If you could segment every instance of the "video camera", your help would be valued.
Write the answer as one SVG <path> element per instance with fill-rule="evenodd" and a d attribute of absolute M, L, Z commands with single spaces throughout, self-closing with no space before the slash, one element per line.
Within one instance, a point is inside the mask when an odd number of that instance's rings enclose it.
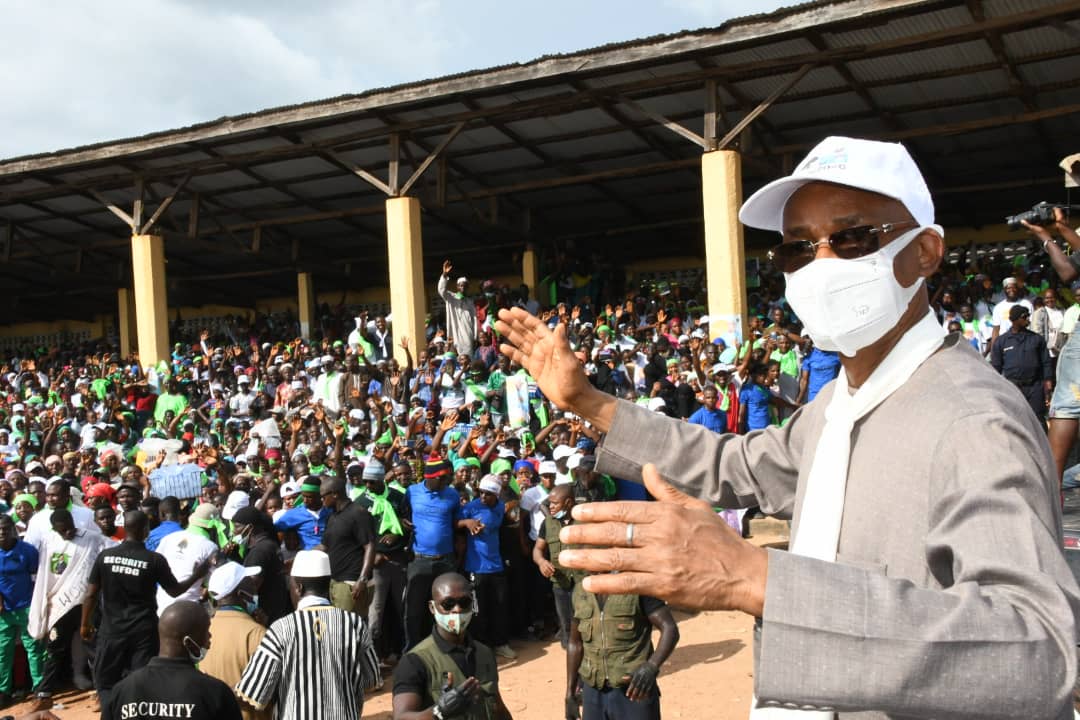
<path fill-rule="evenodd" d="M 1054 210 L 1058 208 L 1067 210 L 1072 209 L 1080 209 L 1080 206 L 1050 203 L 1044 201 L 1038 203 L 1031 209 L 1005 218 L 1005 222 L 1011 231 L 1023 229 L 1023 222 L 1025 221 L 1030 224 L 1043 227 L 1054 224 L 1055 220 Z"/>

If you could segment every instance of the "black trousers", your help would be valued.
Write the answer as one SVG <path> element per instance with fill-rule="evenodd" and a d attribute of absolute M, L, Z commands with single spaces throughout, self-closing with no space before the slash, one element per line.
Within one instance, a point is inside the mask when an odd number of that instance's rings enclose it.
<path fill-rule="evenodd" d="M 147 665 L 150 660 L 158 654 L 159 646 L 159 638 L 156 627 L 150 627 L 141 632 L 112 637 L 99 635 L 96 640 L 94 671 L 94 681 L 102 707 L 107 706 L 110 690 L 128 674 Z"/>
<path fill-rule="evenodd" d="M 473 573 L 473 581 L 477 604 L 477 613 L 472 623 L 474 637 L 493 648 L 507 644 L 507 631 L 509 607 L 507 576 L 503 573 Z"/>
<path fill-rule="evenodd" d="M 452 554 L 438 558 L 415 558 L 408 566 L 405 592 L 406 620 L 406 650 L 410 650 L 430 634 L 434 620 L 428 606 L 431 596 L 431 590 L 434 579 L 441 574 L 454 571 L 455 567 Z"/>
<path fill-rule="evenodd" d="M 49 632 L 42 681 L 38 689 L 41 694 L 51 695 L 59 690 L 70 666 L 72 670 L 72 681 L 78 689 L 88 689 L 94 686 L 89 676 L 89 668 L 87 650 L 79 634 L 81 624 L 82 606 L 78 605 L 61 617 Z"/>
<path fill-rule="evenodd" d="M 1037 382 L 1030 384 L 1024 384 L 1014 383 L 1025 397 L 1037 418 L 1041 421 L 1045 421 L 1048 409 L 1045 400 L 1046 399 L 1044 387 L 1042 382 Z"/>

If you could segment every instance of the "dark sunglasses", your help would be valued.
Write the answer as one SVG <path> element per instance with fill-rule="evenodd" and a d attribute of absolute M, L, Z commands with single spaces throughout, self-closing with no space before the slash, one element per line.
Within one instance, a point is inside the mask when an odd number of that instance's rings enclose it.
<path fill-rule="evenodd" d="M 451 612 L 456 608 L 466 612 L 470 611 L 472 607 L 473 601 L 471 596 L 465 596 L 454 598 L 446 598 L 438 605 L 444 612 Z"/>
<path fill-rule="evenodd" d="M 786 273 L 792 273 L 804 267 L 815 259 L 819 247 L 826 242 L 840 259 L 856 259 L 877 251 L 880 247 L 882 236 L 901 228 L 914 226 L 918 224 L 909 220 L 895 223 L 884 223 L 877 226 L 865 225 L 848 228 L 833 233 L 823 241 L 800 240 L 785 242 L 772 248 L 768 253 L 768 258 L 777 270 Z"/>

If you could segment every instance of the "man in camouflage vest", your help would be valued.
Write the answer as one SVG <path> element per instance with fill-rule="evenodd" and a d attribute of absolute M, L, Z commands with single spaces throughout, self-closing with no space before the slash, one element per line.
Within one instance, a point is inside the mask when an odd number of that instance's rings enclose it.
<path fill-rule="evenodd" d="M 412 720 L 430 715 L 437 720 L 454 718 L 464 720 L 512 720 L 498 690 L 498 675 L 495 657 L 490 648 L 468 637 L 467 630 L 473 614 L 473 588 L 466 578 L 456 573 L 446 573 L 437 577 L 432 585 L 430 609 L 435 619 L 434 631 L 402 658 L 395 671 L 393 693 L 393 720 Z"/>

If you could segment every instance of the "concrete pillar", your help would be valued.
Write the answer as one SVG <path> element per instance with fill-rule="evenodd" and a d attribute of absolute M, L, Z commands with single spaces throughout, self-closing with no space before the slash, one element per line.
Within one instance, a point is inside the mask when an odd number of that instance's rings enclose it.
<path fill-rule="evenodd" d="M 529 289 L 532 298 L 539 300 L 538 294 L 539 290 L 540 278 L 539 257 L 534 245 L 530 243 L 527 246 L 523 254 L 522 263 L 522 281 Z"/>
<path fill-rule="evenodd" d="M 298 315 L 301 337 L 305 340 L 311 340 L 311 332 L 316 323 L 315 312 L 315 294 L 311 272 L 301 272 L 297 274 L 298 290 Z"/>
<path fill-rule="evenodd" d="M 141 365 L 146 368 L 156 365 L 160 361 L 169 359 L 169 333 L 163 236 L 157 235 L 133 235 L 132 240 L 132 262 L 133 288 L 137 333 L 137 346 Z"/>
<path fill-rule="evenodd" d="M 137 329 L 135 303 L 133 290 L 126 288 L 119 288 L 117 294 L 118 300 L 117 327 L 119 339 L 121 357 L 128 358 L 137 347 Z"/>
<path fill-rule="evenodd" d="M 414 358 L 418 348 L 425 344 L 425 323 L 427 307 L 423 279 L 423 252 L 421 232 L 421 205 L 415 197 L 396 197 L 386 201 L 390 301 L 392 318 L 392 332 L 396 345 L 402 337 L 408 337 Z M 403 349 L 395 346 L 394 353 L 400 363 L 406 362 Z"/>
<path fill-rule="evenodd" d="M 741 342 L 747 321 L 745 262 L 745 252 L 742 226 L 737 217 L 742 201 L 741 160 L 738 151 L 720 150 L 702 154 L 702 172 L 707 288 L 711 338 L 722 337 L 729 342 Z"/>

